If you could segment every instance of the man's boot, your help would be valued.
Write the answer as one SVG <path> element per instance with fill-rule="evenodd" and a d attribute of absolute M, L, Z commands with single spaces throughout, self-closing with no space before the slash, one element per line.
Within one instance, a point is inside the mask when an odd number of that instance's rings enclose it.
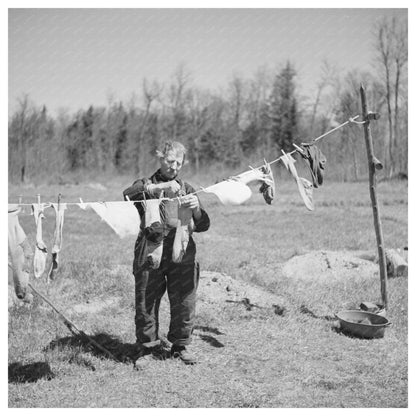
<path fill-rule="evenodd" d="M 197 363 L 197 361 L 196 357 L 189 352 L 186 348 L 185 346 L 179 345 L 173 345 L 171 349 L 171 357 L 174 358 L 178 358 L 182 360 L 185 364 L 192 365 Z"/>

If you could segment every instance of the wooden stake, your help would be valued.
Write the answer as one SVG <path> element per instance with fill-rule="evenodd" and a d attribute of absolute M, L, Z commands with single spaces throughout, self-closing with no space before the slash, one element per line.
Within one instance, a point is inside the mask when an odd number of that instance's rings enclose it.
<path fill-rule="evenodd" d="M 377 159 L 375 158 L 370 126 L 370 119 L 374 119 L 373 117 L 369 117 L 369 113 L 367 109 L 367 104 L 365 91 L 363 85 L 361 85 L 360 90 L 362 109 L 362 115 L 365 122 L 363 125 L 367 152 L 369 171 L 369 188 L 373 211 L 374 224 L 376 236 L 378 252 L 380 274 L 381 290 L 381 296 L 384 307 L 387 311 L 388 306 L 387 293 L 387 270 L 385 250 L 380 216 L 378 204 L 376 188 L 377 186 L 376 169 L 381 169 Z"/>

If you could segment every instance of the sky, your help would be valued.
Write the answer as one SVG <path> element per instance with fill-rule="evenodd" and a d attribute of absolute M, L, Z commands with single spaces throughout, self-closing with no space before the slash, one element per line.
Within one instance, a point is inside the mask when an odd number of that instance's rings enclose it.
<path fill-rule="evenodd" d="M 129 100 L 134 92 L 139 97 L 143 78 L 168 83 L 176 69 L 182 63 L 191 74 L 192 86 L 216 90 L 225 87 L 233 74 L 250 78 L 262 65 L 274 69 L 289 60 L 295 65 L 300 92 L 309 96 L 314 90 L 319 79 L 323 59 L 345 71 L 356 68 L 374 71 L 374 50 L 371 32 L 374 22 L 384 16 L 395 16 L 407 18 L 407 9 L 287 9 L 277 8 L 255 9 L 110 9 L 23 9 L 10 8 L 8 14 L 8 33 L 9 113 L 15 109 L 19 98 L 26 94 L 38 105 L 46 105 L 51 112 L 64 108 L 73 111 L 93 105 L 106 105 L 110 96 L 117 100 Z"/>

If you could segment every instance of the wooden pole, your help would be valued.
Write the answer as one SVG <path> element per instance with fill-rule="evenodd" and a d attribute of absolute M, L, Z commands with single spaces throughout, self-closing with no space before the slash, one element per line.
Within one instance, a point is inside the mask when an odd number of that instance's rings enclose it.
<path fill-rule="evenodd" d="M 374 224 L 377 242 L 379 263 L 381 288 L 381 296 L 384 307 L 387 311 L 388 306 L 387 293 L 387 270 L 385 250 L 380 216 L 378 204 L 376 188 L 377 186 L 376 169 L 381 169 L 382 167 L 381 163 L 377 160 L 374 154 L 373 142 L 371 134 L 370 123 L 370 119 L 376 119 L 377 115 L 368 112 L 367 107 L 366 95 L 363 85 L 361 85 L 360 90 L 362 109 L 362 114 L 364 122 L 363 126 L 367 152 L 369 171 L 369 188 L 373 211 Z"/>

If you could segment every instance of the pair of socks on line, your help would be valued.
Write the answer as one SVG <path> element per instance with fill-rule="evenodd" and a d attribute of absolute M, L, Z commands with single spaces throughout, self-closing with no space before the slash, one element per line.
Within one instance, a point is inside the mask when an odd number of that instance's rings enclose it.
<path fill-rule="evenodd" d="M 64 213 L 67 207 L 65 203 L 56 204 L 52 203 L 46 204 L 32 204 L 32 212 L 35 218 L 36 230 L 36 241 L 34 259 L 33 257 L 34 274 L 35 278 L 40 278 L 43 274 L 45 270 L 47 257 L 48 254 L 47 247 L 43 240 L 42 231 L 42 222 L 45 217 L 44 214 L 44 209 L 51 206 L 54 208 L 55 214 L 55 227 L 53 243 L 51 252 L 52 256 L 51 266 L 48 272 L 48 280 L 52 280 L 54 279 L 59 266 L 59 252 L 61 252 L 63 231 Z"/>
<path fill-rule="evenodd" d="M 152 269 L 159 269 L 163 251 L 164 223 L 166 219 L 162 219 L 160 213 L 160 200 L 148 200 L 144 203 L 145 213 L 144 233 L 146 240 L 146 249 L 143 250 L 142 260 L 139 262 L 139 266 Z M 190 236 L 193 227 L 192 210 L 177 203 L 177 219 L 175 235 L 172 250 L 172 260 L 175 264 L 181 262 L 188 246 Z"/>

